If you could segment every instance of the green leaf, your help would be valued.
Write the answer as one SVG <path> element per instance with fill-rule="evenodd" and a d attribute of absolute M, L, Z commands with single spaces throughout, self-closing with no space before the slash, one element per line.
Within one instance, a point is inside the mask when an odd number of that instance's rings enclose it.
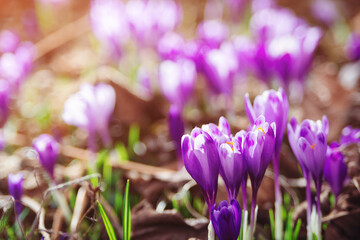
<path fill-rule="evenodd" d="M 286 222 L 286 226 L 285 230 L 284 239 L 292 239 L 292 227 L 293 229 L 292 222 L 292 216 L 293 212 L 291 209 L 288 214 Z"/>
<path fill-rule="evenodd" d="M 275 239 L 275 224 L 274 213 L 272 209 L 270 209 L 269 212 L 270 228 L 271 228 L 272 239 Z"/>
<path fill-rule="evenodd" d="M 119 161 L 122 162 L 128 161 L 129 159 L 128 153 L 126 148 L 124 144 L 122 143 L 115 145 L 115 148 L 118 155 Z"/>
<path fill-rule="evenodd" d="M 129 131 L 128 142 L 129 151 L 133 152 L 134 146 L 139 140 L 140 134 L 140 127 L 136 124 L 132 124 L 130 127 Z"/>
<path fill-rule="evenodd" d="M 301 219 L 298 219 L 298 220 L 295 227 L 293 234 L 293 238 L 291 239 L 296 240 L 297 240 L 300 230 L 301 226 Z"/>
<path fill-rule="evenodd" d="M 99 211 L 103 220 L 108 236 L 110 240 L 116 240 L 116 236 L 112 225 L 107 216 L 107 215 L 100 202 L 98 200 L 98 205 Z"/>
<path fill-rule="evenodd" d="M 123 240 L 130 240 L 131 232 L 131 212 L 129 198 L 129 180 L 127 180 L 124 197 L 124 201 L 123 214 L 124 214 L 123 219 Z"/>

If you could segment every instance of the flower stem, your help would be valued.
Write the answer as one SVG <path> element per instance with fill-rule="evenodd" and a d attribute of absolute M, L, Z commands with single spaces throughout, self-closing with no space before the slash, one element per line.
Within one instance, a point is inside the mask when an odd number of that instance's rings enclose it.
<path fill-rule="evenodd" d="M 321 203 L 320 199 L 321 189 L 321 178 L 317 181 L 316 182 L 316 193 L 317 197 L 316 206 L 318 221 L 317 238 L 319 240 L 321 240 L 322 225 L 321 224 Z"/>
<path fill-rule="evenodd" d="M 257 189 L 254 189 L 253 187 L 252 196 L 251 213 L 251 217 L 250 230 L 250 234 L 249 232 L 250 238 L 248 239 L 252 239 L 253 237 L 253 236 L 255 229 L 255 223 L 256 225 L 255 220 L 256 216 L 255 215 L 256 202 L 257 196 Z"/>
<path fill-rule="evenodd" d="M 275 196 L 275 239 L 282 239 L 283 226 L 281 210 L 282 204 L 282 197 L 280 185 L 279 180 L 279 154 L 274 154 L 273 161 L 274 178 Z"/>
<path fill-rule="evenodd" d="M 306 179 L 306 192 L 307 210 L 307 238 L 308 240 L 312 240 L 311 220 L 312 203 L 311 194 L 311 181 L 312 179 L 310 174 L 305 171 L 303 171 L 305 179 Z"/>
<path fill-rule="evenodd" d="M 241 183 L 242 196 L 243 200 L 243 210 L 246 211 L 247 211 L 247 193 L 246 189 L 247 185 L 247 173 L 244 179 Z"/>

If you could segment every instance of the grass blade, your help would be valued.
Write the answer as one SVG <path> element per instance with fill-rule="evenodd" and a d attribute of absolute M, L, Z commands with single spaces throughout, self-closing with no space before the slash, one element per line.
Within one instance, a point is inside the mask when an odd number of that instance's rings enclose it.
<path fill-rule="evenodd" d="M 274 217 L 274 213 L 272 209 L 270 209 L 269 212 L 270 227 L 271 229 L 272 239 L 275 239 L 275 225 L 274 220 L 275 222 Z"/>
<path fill-rule="evenodd" d="M 123 221 L 123 240 L 130 240 L 131 232 L 131 215 L 129 199 L 129 180 L 127 180 L 124 197 L 124 201 L 123 214 L 124 212 Z"/>
<path fill-rule="evenodd" d="M 298 219 L 298 220 L 295 227 L 293 235 L 293 239 L 292 237 L 293 240 L 297 240 L 300 230 L 301 226 L 301 219 Z"/>
<path fill-rule="evenodd" d="M 116 236 L 112 225 L 107 215 L 100 202 L 98 200 L 98 205 L 99 211 L 103 220 L 108 236 L 110 240 L 116 240 Z"/>

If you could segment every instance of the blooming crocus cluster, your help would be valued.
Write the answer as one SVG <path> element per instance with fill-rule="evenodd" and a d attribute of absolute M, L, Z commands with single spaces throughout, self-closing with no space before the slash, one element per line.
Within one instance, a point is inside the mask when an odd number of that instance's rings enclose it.
<path fill-rule="evenodd" d="M 214 227 L 216 233 L 220 240 L 236 240 L 239 236 L 241 224 L 241 211 L 240 207 L 238 203 L 235 199 L 232 199 L 229 204 L 226 200 L 222 201 L 216 209 L 216 204 L 212 207 L 211 212 L 211 221 Z"/>
<path fill-rule="evenodd" d="M 23 177 L 22 173 L 14 174 L 10 173 L 8 177 L 8 187 L 10 195 L 14 198 L 15 202 L 15 207 L 17 215 L 18 215 L 21 213 L 22 209 L 21 199 L 23 194 Z"/>
<path fill-rule="evenodd" d="M 295 118 L 292 118 L 288 126 L 288 137 L 290 145 L 300 165 L 304 176 L 307 182 L 306 193 L 308 205 L 307 209 L 308 239 L 312 239 L 311 223 L 310 222 L 312 206 L 311 195 L 311 180 L 314 179 L 317 195 L 317 206 L 318 223 L 319 229 L 316 228 L 317 236 L 321 236 L 321 219 L 320 198 L 321 188 L 324 166 L 326 160 L 327 142 L 326 144 L 329 128 L 328 119 L 324 116 L 321 122 L 320 120 L 315 122 L 311 120 L 305 119 L 299 126 Z"/>
<path fill-rule="evenodd" d="M 111 139 L 109 133 L 108 126 L 110 118 L 115 106 L 116 97 L 114 89 L 109 85 L 102 83 L 100 83 L 94 86 L 89 84 L 83 84 L 78 92 L 69 97 L 64 106 L 64 110 L 62 117 L 65 122 L 70 125 L 76 126 L 85 130 L 88 131 L 89 136 L 88 141 L 88 146 L 90 150 L 95 151 L 95 138 L 97 132 L 101 136 L 103 143 L 107 146 L 111 144 Z"/>
<path fill-rule="evenodd" d="M 95 35 L 103 44 L 105 48 L 111 55 L 110 57 L 117 61 L 121 56 L 122 52 L 121 47 L 127 40 L 129 36 L 129 28 L 125 12 L 125 6 L 122 1 L 118 0 L 93 0 L 91 3 L 90 14 L 90 18 L 92 29 Z"/>
<path fill-rule="evenodd" d="M 42 134 L 37 138 L 33 141 L 33 146 L 36 151 L 38 154 L 39 160 L 44 169 L 47 171 L 52 181 L 56 180 L 55 179 L 54 172 L 54 168 L 58 157 L 59 151 L 59 146 L 57 141 L 50 135 L 46 134 Z"/>
<path fill-rule="evenodd" d="M 346 47 L 346 51 L 348 58 L 352 61 L 356 61 L 360 60 L 360 34 L 359 34 L 355 32 L 351 34 L 350 34 L 347 41 Z"/>
<path fill-rule="evenodd" d="M 249 175 L 252 185 L 253 193 L 251 215 L 251 232 L 253 232 L 255 221 L 255 217 L 256 195 L 268 165 L 274 153 L 276 128 L 275 123 L 269 123 L 265 121 L 265 117 L 261 115 L 254 122 L 248 132 L 240 131 L 234 137 L 231 133 L 228 121 L 223 116 L 219 120 L 219 125 L 211 124 L 203 125 L 202 128 L 194 128 L 190 135 L 184 135 L 182 139 L 182 151 L 185 167 L 190 174 L 203 190 L 206 201 L 210 209 L 215 199 L 217 188 L 217 180 L 219 172 L 224 180 L 230 202 L 237 197 L 240 186 L 246 189 L 247 171 Z M 220 239 L 236 239 L 233 231 L 229 234 L 233 237 L 227 238 L 225 232 L 219 232 L 215 227 L 220 223 L 214 222 L 214 228 Z M 246 209 L 246 190 L 244 198 L 244 209 Z M 219 205 L 219 211 L 224 205 L 228 206 L 227 202 Z M 231 218 L 235 217 L 229 213 L 227 218 Z M 233 222 L 231 222 L 229 226 L 232 226 Z M 213 218 L 212 213 L 209 215 Z M 228 219 L 229 222 L 234 220 Z"/>

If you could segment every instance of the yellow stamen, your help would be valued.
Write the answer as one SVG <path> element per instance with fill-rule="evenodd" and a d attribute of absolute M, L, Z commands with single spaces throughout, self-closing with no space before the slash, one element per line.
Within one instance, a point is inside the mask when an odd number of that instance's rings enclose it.
<path fill-rule="evenodd" d="M 311 147 L 312 147 L 313 151 L 315 147 L 315 146 L 314 142 Z"/>
<path fill-rule="evenodd" d="M 263 130 L 261 127 L 258 127 L 257 130 L 260 130 L 265 134 L 264 128 Z"/>
<path fill-rule="evenodd" d="M 231 147 L 231 148 L 234 153 L 233 141 L 232 143 L 232 141 L 230 142 L 227 141 L 226 143 L 232 146 Z"/>

